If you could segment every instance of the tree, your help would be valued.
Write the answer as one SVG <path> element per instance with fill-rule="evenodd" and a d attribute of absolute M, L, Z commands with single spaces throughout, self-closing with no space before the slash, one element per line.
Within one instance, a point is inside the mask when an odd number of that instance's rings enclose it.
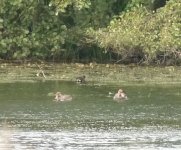
<path fill-rule="evenodd" d="M 43 59 L 55 56 L 65 50 L 61 47 L 64 45 L 67 34 L 67 28 L 64 21 L 58 13 L 62 13 L 63 14 L 66 9 L 70 5 L 79 9 L 88 6 L 88 1 L 80 0 L 75 1 L 71 0 L 63 0 L 65 1 L 59 0 L 31 0 L 27 1 L 19 0 L 12 0 L 4 1 L 6 0 L 1 0 L 0 13 L 0 56 L 5 59 L 13 59 L 11 58 L 17 59 L 30 58 L 35 57 Z"/>
<path fill-rule="evenodd" d="M 120 16 L 112 20 L 107 28 L 104 28 L 97 30 L 90 29 L 88 32 L 88 35 L 94 38 L 98 45 L 103 48 L 107 51 L 111 51 L 121 55 L 123 59 L 130 59 L 135 62 L 139 62 L 144 60 L 146 62 L 151 62 L 155 61 L 159 63 L 166 63 L 166 61 L 171 59 L 175 62 L 180 60 L 181 48 L 181 40 L 180 42 L 181 29 L 180 18 L 181 18 L 180 14 L 181 6 L 181 2 L 178 0 L 169 0 L 165 6 L 160 8 L 155 12 L 150 11 L 149 9 L 141 5 L 133 7 L 128 11 L 120 14 Z"/>

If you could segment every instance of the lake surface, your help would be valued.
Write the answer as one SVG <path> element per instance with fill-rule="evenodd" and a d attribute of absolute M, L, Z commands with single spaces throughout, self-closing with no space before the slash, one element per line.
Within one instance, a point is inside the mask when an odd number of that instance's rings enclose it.
<path fill-rule="evenodd" d="M 125 90 L 130 100 L 119 103 L 112 100 L 112 95 L 110 98 L 108 94 L 110 92 L 115 93 L 119 87 L 111 85 L 106 85 L 102 86 L 90 84 L 86 85 L 79 85 L 72 82 L 50 81 L 45 82 L 25 83 L 18 82 L 16 83 L 0 83 L 0 149 L 5 150 L 52 150 L 56 149 L 81 150 L 91 150 L 93 149 L 100 150 L 149 149 L 181 149 L 181 85 L 158 85 L 125 85 L 121 87 Z M 73 97 L 73 101 L 69 102 L 62 102 L 58 103 L 53 101 L 54 97 L 49 96 L 47 93 L 61 91 L 66 94 L 71 94 Z"/>

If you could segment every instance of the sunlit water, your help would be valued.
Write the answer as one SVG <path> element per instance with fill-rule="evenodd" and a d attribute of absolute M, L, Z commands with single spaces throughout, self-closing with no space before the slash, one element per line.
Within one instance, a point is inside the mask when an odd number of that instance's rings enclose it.
<path fill-rule="evenodd" d="M 119 103 L 112 100 L 113 95 L 109 96 L 109 92 L 116 92 L 119 87 L 111 86 L 99 86 L 91 84 L 85 85 L 78 85 L 72 82 L 48 81 L 47 82 L 25 83 L 8 83 L 0 84 L 0 150 L 49 150 L 60 149 L 81 150 L 94 149 L 98 150 L 151 149 L 181 149 L 181 86 L 155 86 L 157 85 L 147 86 L 145 85 L 123 86 L 130 100 Z M 73 97 L 73 101 L 57 103 L 53 101 L 53 97 L 47 95 L 50 92 L 55 92 L 57 91 L 61 91 L 66 94 L 71 94 Z"/>

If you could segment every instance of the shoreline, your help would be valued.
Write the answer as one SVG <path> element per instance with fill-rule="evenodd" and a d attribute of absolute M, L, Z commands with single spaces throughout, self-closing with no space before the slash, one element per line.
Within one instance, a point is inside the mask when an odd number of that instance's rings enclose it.
<path fill-rule="evenodd" d="M 175 84 L 177 85 L 181 84 L 181 67 L 177 66 L 167 66 L 163 67 L 143 66 L 129 65 L 113 64 L 103 64 L 91 63 L 87 64 L 77 63 L 38 63 L 40 64 L 34 63 L 26 63 L 22 64 L 10 63 L 0 63 L 0 79 L 1 77 L 0 83 L 23 82 L 34 82 L 43 80 L 44 81 L 50 81 L 50 80 L 54 81 L 58 80 L 67 81 L 75 81 L 75 77 L 81 75 L 85 75 L 88 82 L 93 82 L 97 84 L 116 84 L 114 85 L 122 84 L 126 85 L 133 84 L 156 84 L 160 85 L 165 84 L 171 85 Z"/>

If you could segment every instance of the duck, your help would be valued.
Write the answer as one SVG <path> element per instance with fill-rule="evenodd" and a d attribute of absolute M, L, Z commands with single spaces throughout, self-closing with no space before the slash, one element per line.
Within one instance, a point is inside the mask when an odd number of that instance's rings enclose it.
<path fill-rule="evenodd" d="M 114 95 L 113 100 L 119 101 L 120 100 L 127 100 L 129 98 L 127 96 L 122 89 L 119 89 L 117 93 Z"/>
<path fill-rule="evenodd" d="M 85 83 L 85 80 L 86 76 L 84 75 L 82 76 L 76 77 L 76 82 L 79 83 Z"/>
<path fill-rule="evenodd" d="M 72 96 L 70 95 L 63 94 L 60 92 L 56 92 L 55 96 L 54 100 L 55 98 L 55 101 L 59 102 L 60 101 L 71 101 L 72 100 Z"/>

